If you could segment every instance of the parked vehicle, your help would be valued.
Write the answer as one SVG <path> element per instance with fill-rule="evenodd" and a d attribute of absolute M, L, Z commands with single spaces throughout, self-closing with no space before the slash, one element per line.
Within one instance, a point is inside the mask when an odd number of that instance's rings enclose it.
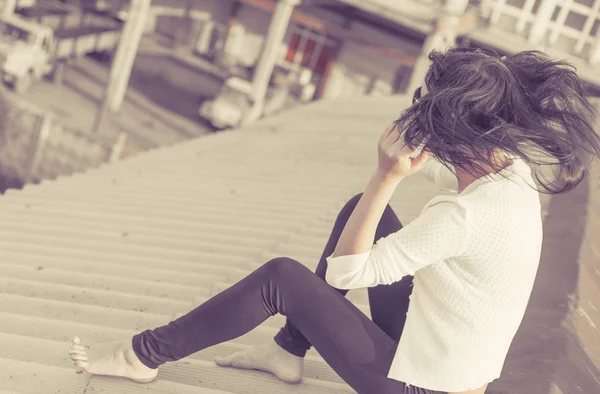
<path fill-rule="evenodd" d="M 62 76 L 67 62 L 90 53 L 112 53 L 117 47 L 120 35 L 121 25 L 111 21 L 107 23 L 98 23 L 98 18 L 93 16 L 92 18 L 78 17 L 79 23 L 74 27 L 66 27 L 64 22 L 55 27 L 42 23 L 38 23 L 38 19 L 44 21 L 44 16 L 29 12 L 36 16 L 29 18 L 16 14 L 0 18 L 0 69 L 3 81 L 13 87 L 16 92 L 21 93 L 27 90 L 33 82 L 45 76 L 51 76 L 54 81 L 58 83 L 62 81 Z M 69 26 L 75 19 L 69 17 Z"/>
<path fill-rule="evenodd" d="M 220 129 L 234 128 L 239 126 L 252 105 L 252 85 L 250 81 L 237 77 L 229 77 L 223 84 L 216 97 L 212 100 L 207 100 L 203 102 L 199 110 L 199 115 L 208 120 L 215 128 Z M 286 75 L 275 75 L 273 82 L 268 89 L 260 117 L 272 115 L 285 108 L 291 105 L 293 100 L 290 96 L 290 84 L 294 82 L 295 74 Z"/>
<path fill-rule="evenodd" d="M 225 80 L 216 97 L 212 100 L 207 100 L 203 102 L 199 110 L 199 114 L 210 122 L 216 129 L 225 129 L 239 126 L 245 113 L 251 108 L 252 87 L 251 82 L 237 77 L 232 77 Z"/>

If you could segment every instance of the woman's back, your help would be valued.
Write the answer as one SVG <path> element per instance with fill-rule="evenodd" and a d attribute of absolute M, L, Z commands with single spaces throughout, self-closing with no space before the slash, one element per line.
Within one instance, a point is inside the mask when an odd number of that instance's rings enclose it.
<path fill-rule="evenodd" d="M 465 247 L 461 254 L 427 266 L 415 273 L 413 290 L 405 330 L 399 344 L 396 358 L 388 376 L 396 379 L 412 381 L 419 387 L 455 387 L 458 392 L 467 385 L 473 390 L 499 377 L 509 346 L 521 322 L 535 279 L 541 250 L 542 230 L 539 196 L 536 190 L 530 187 L 533 183 L 528 166 L 519 159 L 506 170 L 515 172 L 507 175 L 508 180 L 497 174 L 476 181 L 459 194 L 435 197 L 423 209 L 439 203 L 458 204 L 464 214 L 465 234 Z M 438 231 L 434 227 L 428 231 Z"/>

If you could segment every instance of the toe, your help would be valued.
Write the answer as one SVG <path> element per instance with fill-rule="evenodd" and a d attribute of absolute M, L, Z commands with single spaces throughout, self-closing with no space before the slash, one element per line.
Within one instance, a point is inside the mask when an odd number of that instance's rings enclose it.
<path fill-rule="evenodd" d="M 239 355 L 239 356 L 232 359 L 231 362 L 231 366 L 235 367 L 236 368 L 247 369 L 251 369 L 257 367 L 256 363 L 252 360 L 246 355 Z"/>
<path fill-rule="evenodd" d="M 71 359 L 74 361 L 86 361 L 88 360 L 87 355 L 83 354 L 71 354 Z"/>
<path fill-rule="evenodd" d="M 89 347 L 82 345 L 80 345 L 74 344 L 70 346 L 70 351 L 86 351 L 84 350 L 89 349 Z"/>
<path fill-rule="evenodd" d="M 81 360 L 77 360 L 74 364 L 76 367 L 81 368 L 87 372 L 88 372 L 90 365 L 87 361 Z"/>
<path fill-rule="evenodd" d="M 73 339 L 73 343 L 75 344 L 79 344 L 83 341 L 82 340 L 80 337 L 76 336 Z"/>
<path fill-rule="evenodd" d="M 218 356 L 213 360 L 215 361 L 217 365 L 222 366 L 230 366 L 231 364 L 231 356 Z"/>
<path fill-rule="evenodd" d="M 70 349 L 69 351 L 69 355 L 73 356 L 76 355 L 85 355 L 86 353 L 85 351 L 81 350 Z"/>

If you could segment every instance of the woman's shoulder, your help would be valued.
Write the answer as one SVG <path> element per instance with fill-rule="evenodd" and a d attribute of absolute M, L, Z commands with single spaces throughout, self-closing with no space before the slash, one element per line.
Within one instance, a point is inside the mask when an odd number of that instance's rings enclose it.
<path fill-rule="evenodd" d="M 501 219 L 514 210 L 512 206 L 522 204 L 522 202 L 518 195 L 507 190 L 507 185 L 503 185 L 500 181 L 481 184 L 466 193 L 441 194 L 430 199 L 425 205 L 421 213 L 433 209 L 439 214 L 443 214 L 454 215 L 461 218 L 465 225 L 470 227 L 477 226 L 477 221 L 485 217 L 488 220 L 495 218 Z"/>
<path fill-rule="evenodd" d="M 422 209 L 421 214 L 429 210 L 435 210 L 436 213 L 440 215 L 455 215 L 464 219 L 466 219 L 468 212 L 473 208 L 470 208 L 471 202 L 467 199 L 463 198 L 458 194 L 442 194 L 434 197 L 429 200 Z"/>

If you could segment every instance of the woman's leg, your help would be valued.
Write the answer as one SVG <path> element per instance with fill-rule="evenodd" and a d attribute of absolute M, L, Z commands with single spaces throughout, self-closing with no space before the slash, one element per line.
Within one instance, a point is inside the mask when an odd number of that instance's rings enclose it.
<path fill-rule="evenodd" d="M 287 316 L 304 335 L 320 342 L 323 349 L 332 352 L 344 353 L 344 359 L 365 364 L 367 359 L 375 359 L 367 348 L 374 345 L 376 336 L 388 337 L 352 304 L 303 265 L 289 258 L 277 258 L 268 262 L 231 287 L 216 295 L 192 311 L 165 326 L 152 330 L 147 330 L 133 338 L 133 346 L 141 361 L 150 368 L 156 368 L 165 362 L 178 360 L 208 347 L 234 339 L 247 333 L 277 313 Z M 395 341 L 390 338 L 387 344 L 390 349 Z M 367 349 L 359 349 L 362 345 Z"/>
<path fill-rule="evenodd" d="M 317 350 L 331 367 L 353 388 L 359 393 L 370 393 L 388 394 L 403 392 L 407 387 L 402 383 L 386 377 L 398 343 L 387 335 L 345 298 L 303 265 L 289 258 L 277 258 L 265 264 L 233 286 L 215 296 L 184 316 L 160 328 L 145 331 L 133 337 L 133 348 L 138 359 L 148 368 L 156 368 L 165 362 L 178 360 L 206 348 L 238 337 L 250 331 L 278 312 L 288 317 Z M 106 364 L 106 360 L 88 360 L 83 368 L 93 373 L 97 362 Z M 111 375 L 105 368 L 103 375 Z M 114 363 L 115 357 L 108 357 Z"/>
<path fill-rule="evenodd" d="M 409 302 L 409 298 L 412 291 L 412 276 L 408 276 L 391 285 L 381 285 L 368 289 L 370 310 L 373 322 L 394 340 L 398 341 L 404 328 Z M 327 265 L 326 258 L 332 255 L 343 230 L 351 214 L 363 194 L 359 194 L 348 201 L 339 213 L 334 225 L 315 272 L 318 277 L 325 281 L 325 276 Z M 295 356 L 304 357 L 311 344 L 288 317 L 285 325 L 275 337 L 275 342 L 281 347 Z M 375 241 L 380 239 L 400 230 L 402 225 L 392 208 L 388 205 L 383 214 L 376 231 Z M 349 290 L 334 289 L 345 296 Z"/>
<path fill-rule="evenodd" d="M 273 374 L 281 380 L 290 383 L 297 383 L 302 380 L 304 363 L 303 358 L 311 344 L 289 318 L 286 323 L 274 339 L 258 346 L 231 354 L 217 357 L 215 360 L 219 366 L 262 370 Z M 378 286 L 368 289 L 370 309 L 373 322 L 394 340 L 398 341 L 403 330 L 409 303 L 409 297 L 412 291 L 412 277 L 406 277 L 402 280 L 389 286 Z M 339 213 L 316 270 L 316 275 L 325 282 L 325 274 L 327 265 L 326 258 L 332 254 L 335 248 L 342 231 L 362 195 L 358 194 L 348 201 Z M 402 226 L 392 208 L 388 206 L 382 216 L 376 232 L 375 240 L 398 231 Z M 342 295 L 347 295 L 347 290 L 333 289 Z"/>

